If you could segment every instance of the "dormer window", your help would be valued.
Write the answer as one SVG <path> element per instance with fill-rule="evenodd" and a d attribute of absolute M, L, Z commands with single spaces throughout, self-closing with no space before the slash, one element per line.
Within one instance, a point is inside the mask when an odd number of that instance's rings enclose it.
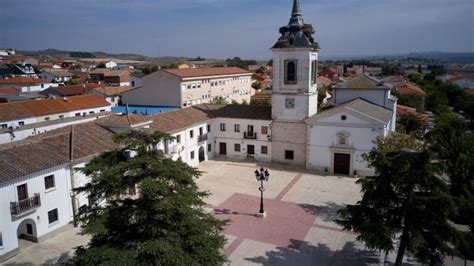
<path fill-rule="evenodd" d="M 285 62 L 285 84 L 296 84 L 297 82 L 297 61 L 295 60 L 288 60 L 286 61 Z"/>

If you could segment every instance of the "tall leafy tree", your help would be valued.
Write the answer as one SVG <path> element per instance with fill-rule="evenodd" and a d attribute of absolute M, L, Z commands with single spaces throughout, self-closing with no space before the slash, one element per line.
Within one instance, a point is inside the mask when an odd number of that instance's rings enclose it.
<path fill-rule="evenodd" d="M 431 146 L 434 152 L 438 155 L 443 172 L 448 176 L 449 182 L 450 192 L 457 206 L 457 213 L 453 220 L 458 223 L 470 226 L 470 232 L 466 232 L 458 245 L 460 251 L 463 257 L 468 257 L 469 252 L 468 248 L 470 243 L 474 243 L 474 136 L 466 133 L 466 124 L 463 118 L 454 113 L 443 113 L 438 115 L 435 121 L 435 127 L 428 135 Z M 471 252 L 471 260 L 472 258 L 472 250 Z"/>
<path fill-rule="evenodd" d="M 401 265 L 406 250 L 410 250 L 420 261 L 434 263 L 441 260 L 446 254 L 453 254 L 454 250 L 447 244 L 453 241 L 457 233 L 448 222 L 447 217 L 452 213 L 454 206 L 445 184 L 442 180 L 437 177 L 431 163 L 430 153 L 422 148 L 413 138 L 396 135 L 387 139 L 379 138 L 376 147 L 364 157 L 375 170 L 375 175 L 358 180 L 363 195 L 361 200 L 354 205 L 349 205 L 339 211 L 340 219 L 336 220 L 346 230 L 351 230 L 359 234 L 357 239 L 364 242 L 370 248 L 388 252 L 395 249 L 395 239 L 400 235 L 400 241 L 395 265 Z"/>
<path fill-rule="evenodd" d="M 80 210 L 79 220 L 83 225 L 83 232 L 91 236 L 91 241 L 87 246 L 79 247 L 72 262 L 81 265 L 220 265 L 227 260 L 221 251 L 226 239 L 220 234 L 225 223 L 218 220 L 203 210 L 204 199 L 209 194 L 198 190 L 193 178 L 200 176 L 200 172 L 179 160 L 175 161 L 166 157 L 156 146 L 160 141 L 173 139 L 168 135 L 158 132 L 150 135 L 142 132 L 132 132 L 113 136 L 121 148 L 106 152 L 91 160 L 81 171 L 91 178 L 91 182 L 75 191 L 88 194 L 93 201 L 91 205 Z M 132 193 L 136 188 L 138 193 Z"/>

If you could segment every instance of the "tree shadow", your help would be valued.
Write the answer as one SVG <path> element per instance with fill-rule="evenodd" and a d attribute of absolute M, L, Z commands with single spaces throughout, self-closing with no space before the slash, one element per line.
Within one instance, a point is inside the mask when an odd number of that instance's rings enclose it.
<path fill-rule="evenodd" d="M 212 210 L 214 211 L 214 215 L 240 215 L 255 216 L 255 214 L 246 213 L 242 213 L 237 211 L 233 211 L 230 209 L 225 208 L 221 209 L 215 208 Z"/>
<path fill-rule="evenodd" d="M 332 202 L 326 202 L 325 205 L 317 206 L 309 204 L 299 204 L 297 205 L 303 208 L 306 212 L 319 217 L 320 220 L 326 222 L 334 222 L 338 217 L 337 211 L 345 207 L 345 205 L 343 204 L 339 204 Z"/>
<path fill-rule="evenodd" d="M 274 250 L 266 252 L 265 256 L 261 256 L 252 258 L 245 258 L 247 261 L 263 265 L 273 266 L 274 265 L 349 265 L 353 266 L 360 265 L 379 265 L 380 261 L 380 256 L 378 252 L 374 251 L 362 250 L 356 249 L 353 242 L 349 242 L 345 244 L 342 250 L 331 250 L 326 244 L 319 244 L 313 245 L 309 242 L 291 239 L 292 244 L 287 247 L 278 247 Z"/>

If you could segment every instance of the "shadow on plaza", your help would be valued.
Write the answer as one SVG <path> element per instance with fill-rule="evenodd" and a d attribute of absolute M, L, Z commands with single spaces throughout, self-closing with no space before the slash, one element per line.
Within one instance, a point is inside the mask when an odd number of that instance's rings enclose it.
<path fill-rule="evenodd" d="M 264 256 L 249 258 L 245 258 L 247 261 L 263 265 L 329 265 L 349 265 L 353 266 L 358 265 L 366 265 L 370 264 L 374 265 L 378 265 L 380 261 L 379 253 L 375 251 L 361 250 L 356 249 L 353 242 L 349 242 L 345 244 L 342 250 L 332 251 L 326 244 L 319 244 L 313 245 L 309 242 L 291 239 L 292 244 L 287 247 L 278 247 L 274 250 L 266 252 Z"/>
<path fill-rule="evenodd" d="M 215 208 L 212 210 L 214 211 L 214 215 L 240 215 L 255 216 L 255 213 L 252 214 L 248 213 L 244 213 L 236 211 L 231 211 L 233 210 L 225 208 L 221 209 Z"/>
<path fill-rule="evenodd" d="M 339 218 L 337 211 L 345 207 L 345 205 L 343 204 L 339 204 L 332 202 L 327 202 L 323 205 L 319 206 L 308 204 L 299 204 L 297 205 L 303 208 L 306 212 L 319 217 L 320 220 L 326 222 L 332 222 Z"/>

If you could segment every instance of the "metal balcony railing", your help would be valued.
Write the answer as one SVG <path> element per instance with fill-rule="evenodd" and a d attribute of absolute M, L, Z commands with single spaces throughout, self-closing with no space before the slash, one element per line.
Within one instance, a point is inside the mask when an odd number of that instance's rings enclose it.
<path fill-rule="evenodd" d="M 203 135 L 198 136 L 198 143 L 201 143 L 207 140 L 208 140 L 208 136 L 207 134 L 203 134 Z"/>
<path fill-rule="evenodd" d="M 13 215 L 20 215 L 31 210 L 41 206 L 40 194 L 33 194 L 35 195 L 31 197 L 23 200 L 14 202 L 10 202 L 10 207 L 12 216 Z"/>
<path fill-rule="evenodd" d="M 257 133 L 255 132 L 244 132 L 244 139 L 256 139 L 257 137 Z"/>

